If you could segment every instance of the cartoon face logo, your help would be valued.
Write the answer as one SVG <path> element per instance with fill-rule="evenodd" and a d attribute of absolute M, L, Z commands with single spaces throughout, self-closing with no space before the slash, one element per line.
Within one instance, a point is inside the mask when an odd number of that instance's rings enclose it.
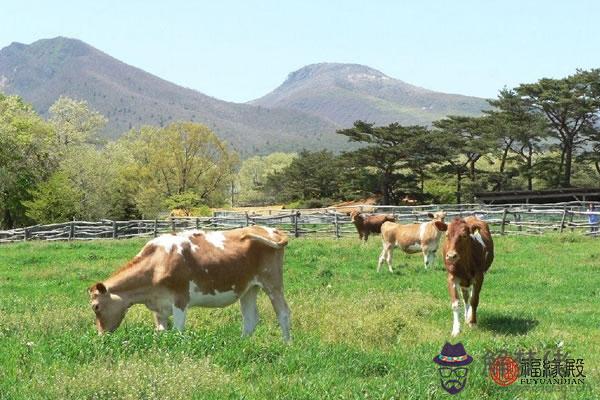
<path fill-rule="evenodd" d="M 437 364 L 442 388 L 452 395 L 456 394 L 463 390 L 467 382 L 468 369 L 466 366 L 472 362 L 473 358 L 467 354 L 462 343 L 458 343 L 454 346 L 446 341 L 439 355 L 432 359 Z"/>

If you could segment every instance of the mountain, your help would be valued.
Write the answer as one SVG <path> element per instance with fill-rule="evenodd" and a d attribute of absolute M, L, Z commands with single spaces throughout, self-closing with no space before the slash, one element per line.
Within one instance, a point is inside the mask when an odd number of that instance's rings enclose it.
<path fill-rule="evenodd" d="M 300 111 L 325 119 L 337 125 L 346 127 L 351 125 L 355 120 L 360 119 L 380 125 L 396 122 L 404 124 L 428 124 L 449 114 L 468 115 L 478 115 L 482 109 L 490 108 L 485 99 L 452 94 L 441 93 L 421 88 L 390 77 L 377 70 L 364 65 L 332 63 L 320 63 L 306 66 L 290 74 L 285 82 L 267 95 L 248 103 L 273 108 Z"/>
<path fill-rule="evenodd" d="M 305 148 L 327 147 L 332 148 L 348 148 L 347 140 L 335 134 L 336 124 L 296 110 L 271 109 L 260 106 L 222 101 L 193 90 L 176 85 L 120 61 L 79 40 L 58 37 L 36 41 L 29 45 L 14 43 L 0 50 L 0 91 L 11 94 L 18 94 L 33 105 L 40 114 L 46 115 L 48 109 L 57 98 L 62 95 L 86 101 L 110 120 L 103 134 L 109 138 L 116 138 L 131 128 L 144 124 L 163 125 L 178 120 L 189 120 L 204 123 L 244 155 L 271 152 L 277 150 L 290 151 Z"/>
<path fill-rule="evenodd" d="M 244 156 L 281 151 L 322 148 L 342 151 L 356 146 L 335 133 L 336 129 L 350 126 L 357 119 L 383 124 L 396 121 L 407 124 L 427 124 L 448 114 L 476 114 L 487 105 L 483 99 L 439 93 L 416 87 L 389 77 L 374 69 L 357 64 L 312 64 L 292 73 L 282 85 L 262 98 L 243 104 L 223 101 L 193 90 L 176 85 L 137 68 L 126 64 L 79 40 L 61 37 L 36 41 L 29 45 L 14 43 L 0 50 L 0 91 L 10 94 L 18 94 L 33 105 L 40 114 L 47 115 L 48 109 L 61 95 L 89 102 L 90 106 L 106 116 L 110 122 L 102 133 L 106 138 L 116 138 L 133 127 L 149 124 L 162 126 L 173 121 L 188 120 L 203 123 L 213 130 Z"/>

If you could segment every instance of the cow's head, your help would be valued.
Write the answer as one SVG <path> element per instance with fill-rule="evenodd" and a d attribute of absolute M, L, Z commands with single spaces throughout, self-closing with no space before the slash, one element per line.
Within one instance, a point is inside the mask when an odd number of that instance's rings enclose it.
<path fill-rule="evenodd" d="M 445 264 L 454 264 L 462 258 L 469 258 L 471 249 L 470 244 L 470 234 L 474 232 L 475 228 L 468 225 L 464 219 L 456 217 L 448 226 L 447 233 L 447 238 L 444 247 Z"/>
<path fill-rule="evenodd" d="M 98 333 L 101 334 L 114 331 L 119 326 L 123 319 L 128 308 L 124 301 L 121 297 L 111 294 L 104 284 L 100 282 L 91 286 L 88 290 L 90 296 L 92 309 L 95 314 Z"/>
<path fill-rule="evenodd" d="M 437 211 L 439 212 L 431 213 L 431 212 L 427 214 L 429 218 L 430 218 L 433 220 L 438 220 L 444 222 L 444 220 L 446 216 L 446 212 L 442 211 Z"/>
<path fill-rule="evenodd" d="M 361 215 L 359 211 L 357 210 L 352 210 L 350 213 L 350 217 L 352 222 L 354 222 L 360 219 L 361 219 Z"/>

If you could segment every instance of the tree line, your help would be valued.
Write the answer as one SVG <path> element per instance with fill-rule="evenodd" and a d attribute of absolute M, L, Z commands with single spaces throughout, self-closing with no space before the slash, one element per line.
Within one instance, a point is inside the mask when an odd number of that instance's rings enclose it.
<path fill-rule="evenodd" d="M 490 108 L 477 117 L 451 115 L 428 126 L 404 126 L 395 122 L 384 127 L 358 120 L 352 127 L 337 132 L 356 144 L 356 150 L 340 153 L 323 150 L 304 150 L 298 153 L 277 153 L 240 160 L 236 152 L 204 125 L 190 122 L 176 122 L 162 127 L 144 126 L 128 131 L 116 141 L 101 141 L 98 134 L 107 122 L 106 118 L 90 108 L 86 102 L 61 97 L 50 108 L 46 119 L 37 114 L 32 107 L 17 96 L 0 95 L 0 200 L 1 224 L 3 228 L 76 219 L 96 220 L 103 218 L 117 219 L 154 218 L 171 209 L 180 208 L 198 213 L 209 211 L 208 207 L 283 203 L 293 208 L 326 206 L 338 201 L 359 199 L 376 195 L 386 204 L 399 204 L 408 197 L 423 202 L 470 202 L 476 192 L 580 186 L 597 186 L 600 178 L 600 133 L 598 123 L 600 108 L 600 69 L 582 70 L 561 79 L 544 78 L 532 83 L 500 90 L 497 98 L 489 100 Z"/>
<path fill-rule="evenodd" d="M 238 168 L 238 155 L 205 126 L 188 122 L 173 123 L 164 127 L 145 126 L 130 131 L 114 142 L 106 142 L 98 139 L 98 133 L 107 122 L 106 118 L 89 107 L 86 102 L 61 97 L 50 107 L 48 120 L 39 116 L 32 107 L 17 96 L 0 95 L 0 200 L 1 224 L 4 228 L 77 219 L 88 220 L 109 219 L 155 218 L 161 211 L 173 208 L 225 204 L 232 177 Z"/>
<path fill-rule="evenodd" d="M 490 108 L 477 117 L 451 115 L 434 122 L 431 127 L 417 126 L 404 126 L 394 122 L 384 127 L 358 120 L 352 128 L 339 130 L 338 133 L 359 144 L 359 149 L 338 155 L 325 151 L 303 151 L 284 169 L 267 177 L 264 186 L 265 192 L 277 201 L 298 204 L 316 204 L 325 198 L 331 201 L 360 198 L 375 194 L 380 194 L 383 204 L 398 204 L 408 197 L 421 201 L 458 202 L 472 201 L 475 193 L 485 191 L 524 190 L 578 186 L 598 186 L 600 175 L 600 130 L 598 124 L 600 109 L 600 69 L 579 70 L 574 74 L 561 79 L 543 78 L 534 83 L 500 90 L 497 98 L 488 100 Z"/>

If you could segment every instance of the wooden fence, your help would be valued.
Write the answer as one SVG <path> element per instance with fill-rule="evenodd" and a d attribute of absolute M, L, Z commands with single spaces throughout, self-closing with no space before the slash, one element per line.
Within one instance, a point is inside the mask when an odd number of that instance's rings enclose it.
<path fill-rule="evenodd" d="M 213 230 L 231 229 L 255 224 L 278 228 L 288 232 L 293 237 L 327 237 L 338 238 L 357 234 L 349 216 L 350 207 L 305 210 L 283 210 L 266 214 L 252 214 L 221 211 L 210 217 L 180 217 L 164 219 L 120 221 L 104 220 L 95 222 L 75 221 L 45 225 L 38 225 L 8 230 L 0 231 L 0 243 L 35 240 L 71 240 L 116 239 L 138 237 L 152 237 L 164 233 L 194 229 Z M 399 223 L 423 222 L 429 220 L 426 213 L 444 209 L 448 214 L 447 220 L 460 216 L 476 215 L 489 223 L 493 233 L 505 235 L 536 235 L 548 232 L 577 232 L 588 235 L 600 235 L 595 226 L 589 223 L 590 213 L 600 217 L 600 212 L 587 212 L 584 205 L 579 202 L 542 205 L 518 204 L 488 206 L 479 204 L 408 206 L 376 206 L 368 205 L 351 207 L 372 214 L 393 214 Z"/>

